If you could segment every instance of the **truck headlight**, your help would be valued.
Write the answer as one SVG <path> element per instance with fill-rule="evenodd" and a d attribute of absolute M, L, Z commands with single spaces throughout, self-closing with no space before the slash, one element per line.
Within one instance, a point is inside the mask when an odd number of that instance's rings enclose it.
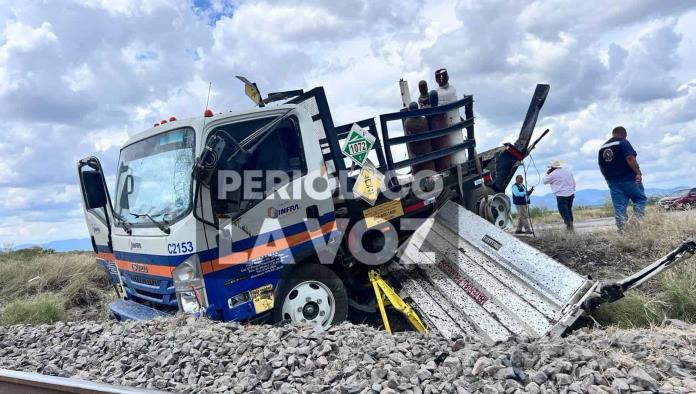
<path fill-rule="evenodd" d="M 207 306 L 207 300 L 203 278 L 201 272 L 199 259 L 197 255 L 193 255 L 177 266 L 172 274 L 175 289 L 180 310 L 186 313 L 198 313 L 204 311 Z"/>
<path fill-rule="evenodd" d="M 173 277 L 175 284 L 180 283 L 186 283 L 198 279 L 198 275 L 197 268 L 194 262 L 189 259 L 180 264 L 173 272 Z"/>

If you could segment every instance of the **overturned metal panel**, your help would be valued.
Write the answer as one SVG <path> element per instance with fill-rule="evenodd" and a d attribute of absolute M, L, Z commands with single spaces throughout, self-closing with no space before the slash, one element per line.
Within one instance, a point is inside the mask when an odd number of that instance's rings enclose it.
<path fill-rule="evenodd" d="M 418 229 L 400 251 L 400 262 L 390 265 L 390 271 L 400 282 L 406 295 L 423 316 L 430 329 L 450 337 L 464 336 L 477 337 L 487 342 L 501 341 L 513 336 L 539 337 L 547 334 L 558 335 L 580 315 L 578 303 L 593 285 L 590 281 L 478 216 L 453 202 L 449 201 L 430 219 Z"/>

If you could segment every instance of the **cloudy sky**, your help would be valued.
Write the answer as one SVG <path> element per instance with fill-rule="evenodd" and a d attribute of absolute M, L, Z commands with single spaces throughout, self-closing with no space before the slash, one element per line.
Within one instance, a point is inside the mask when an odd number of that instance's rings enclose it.
<path fill-rule="evenodd" d="M 233 75 L 246 75 L 267 92 L 324 85 L 338 124 L 396 110 L 400 104 L 397 80 L 405 77 L 414 89 L 421 78 L 431 80 L 435 69 L 446 66 L 457 91 L 475 96 L 479 145 L 483 150 L 515 139 L 536 83 L 550 83 L 551 91 L 537 128 L 553 130 L 534 155 L 540 165 L 557 158 L 565 160 L 575 172 L 579 188 L 607 188 L 594 164 L 596 151 L 615 125 L 624 124 L 637 151 L 647 187 L 696 186 L 696 3 L 688 1 L 644 0 L 617 2 L 557 0 L 543 1 L 387 1 L 351 0 L 274 2 L 154 0 L 18 1 L 0 0 L 0 245 L 86 237 L 76 181 L 75 161 L 94 153 L 112 174 L 121 144 L 130 136 L 173 114 L 181 118 L 201 115 L 209 82 L 213 83 L 211 106 L 215 111 L 251 108 Z"/>

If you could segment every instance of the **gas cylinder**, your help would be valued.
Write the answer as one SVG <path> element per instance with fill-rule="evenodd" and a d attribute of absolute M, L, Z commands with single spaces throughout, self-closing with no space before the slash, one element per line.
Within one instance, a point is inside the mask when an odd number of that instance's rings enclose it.
<path fill-rule="evenodd" d="M 438 85 L 437 91 L 438 93 L 439 105 L 445 105 L 457 101 L 457 95 L 455 87 L 449 84 L 449 78 L 447 70 L 443 68 L 437 70 L 435 73 L 435 78 Z M 460 114 L 458 109 L 453 109 L 446 113 L 447 126 L 460 122 L 461 120 Z M 462 130 L 459 130 L 449 135 L 450 146 L 461 145 L 464 141 Z M 462 150 L 451 156 L 452 162 L 453 165 L 465 163 L 466 159 L 466 152 Z"/>
<path fill-rule="evenodd" d="M 447 127 L 447 114 L 437 114 L 429 116 L 429 120 L 430 130 L 435 130 Z M 449 135 L 445 135 L 430 140 L 431 144 L 432 150 L 435 151 L 451 147 Z M 451 156 L 449 155 L 435 159 L 435 167 L 436 171 L 441 171 L 449 169 L 452 165 Z M 431 107 L 435 107 L 439 105 L 439 98 L 437 90 L 432 90 L 429 94 L 429 99 Z"/>
<path fill-rule="evenodd" d="M 428 89 L 427 82 L 424 80 L 420 80 L 418 86 L 419 92 L 420 94 L 418 100 L 418 105 L 422 108 L 426 108 L 430 106 L 428 95 Z"/>
<path fill-rule="evenodd" d="M 422 116 L 417 116 L 404 119 L 404 131 L 405 135 L 412 135 L 429 131 L 428 123 L 426 118 Z M 412 159 L 424 155 L 432 151 L 431 141 L 429 139 L 424 141 L 418 141 L 407 143 L 408 158 Z M 435 163 L 431 161 L 421 163 L 412 165 L 411 170 L 414 177 L 418 178 L 417 173 L 423 170 L 430 170 L 435 171 Z M 418 109 L 419 105 L 415 102 L 411 102 L 408 107 L 409 110 L 413 110 Z"/>

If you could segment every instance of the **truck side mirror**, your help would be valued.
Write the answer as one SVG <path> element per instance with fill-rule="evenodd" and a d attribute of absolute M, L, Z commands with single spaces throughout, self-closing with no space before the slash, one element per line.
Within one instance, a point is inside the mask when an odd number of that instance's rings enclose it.
<path fill-rule="evenodd" d="M 133 193 L 134 189 L 134 179 L 133 175 L 129 174 L 125 176 L 125 183 L 124 188 L 126 192 L 127 196 Z"/>
<path fill-rule="evenodd" d="M 108 200 L 106 190 L 101 173 L 95 170 L 87 170 L 82 172 L 81 176 L 82 176 L 83 187 L 85 195 L 85 203 L 87 209 L 94 209 L 106 207 Z"/>
<path fill-rule="evenodd" d="M 209 184 L 215 169 L 218 169 L 219 161 L 226 147 L 225 140 L 219 135 L 214 135 L 206 144 L 201 155 L 196 160 L 193 170 L 193 175 L 196 180 L 205 184 Z"/>
<path fill-rule="evenodd" d="M 231 135 L 223 130 L 213 136 L 207 142 L 202 154 L 197 159 L 193 171 L 194 178 L 203 183 L 209 185 L 215 174 L 215 170 L 223 168 L 228 169 L 241 169 L 251 156 Z M 227 149 L 228 156 L 223 160 L 223 155 Z M 228 144 L 232 145 L 231 149 L 228 149 Z M 220 134 L 225 134 L 225 138 Z M 229 152 L 234 149 L 232 153 Z"/>

